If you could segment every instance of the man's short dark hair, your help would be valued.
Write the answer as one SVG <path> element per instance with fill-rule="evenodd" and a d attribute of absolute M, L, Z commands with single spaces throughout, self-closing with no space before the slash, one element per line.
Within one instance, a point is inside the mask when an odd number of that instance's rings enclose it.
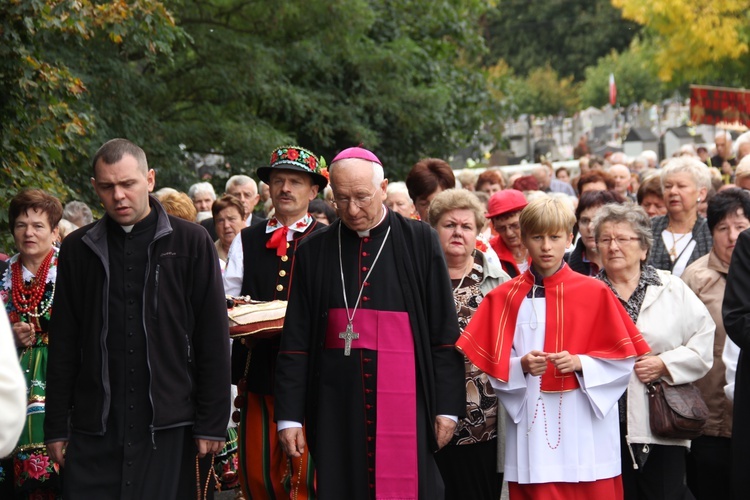
<path fill-rule="evenodd" d="M 124 155 L 128 154 L 132 156 L 137 160 L 139 168 L 145 176 L 148 172 L 148 167 L 146 155 L 142 148 L 131 142 L 126 139 L 118 138 L 106 142 L 105 144 L 101 146 L 94 156 L 92 162 L 92 174 L 96 177 L 96 166 L 100 160 L 106 164 L 111 165 L 120 161 Z"/>

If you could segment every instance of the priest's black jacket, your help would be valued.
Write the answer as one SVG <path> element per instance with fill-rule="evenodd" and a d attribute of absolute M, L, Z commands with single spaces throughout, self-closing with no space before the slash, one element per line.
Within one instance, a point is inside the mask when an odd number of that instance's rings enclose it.
<path fill-rule="evenodd" d="M 362 289 L 359 309 L 407 312 L 413 335 L 415 357 L 419 498 L 442 498 L 442 481 L 431 454 L 437 449 L 433 423 L 437 415 L 465 415 L 464 361 L 454 346 L 459 334 L 455 305 L 444 256 L 435 231 L 425 223 L 406 219 L 388 209 L 385 219 L 362 238 L 339 221 L 307 238 L 299 247 L 294 268 L 295 284 L 291 292 L 277 363 L 275 387 L 275 417 L 277 422 L 284 420 L 305 423 L 308 443 L 317 468 L 317 485 L 320 498 L 374 498 L 374 451 L 376 412 L 377 351 L 356 348 L 353 342 L 351 356 L 345 357 L 342 349 L 324 349 L 329 308 L 344 308 L 340 254 L 350 315 Z"/>
<path fill-rule="evenodd" d="M 747 472 L 750 468 L 750 408 L 750 230 L 746 230 L 739 235 L 728 272 L 722 312 L 725 328 L 728 335 L 741 349 L 737 367 L 735 383 L 732 446 L 731 490 L 733 499 L 747 498 L 750 487 L 750 476 Z"/>

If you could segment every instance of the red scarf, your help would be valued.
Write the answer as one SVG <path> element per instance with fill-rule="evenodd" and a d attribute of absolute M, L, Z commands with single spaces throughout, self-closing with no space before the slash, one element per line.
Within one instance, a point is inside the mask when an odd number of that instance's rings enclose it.
<path fill-rule="evenodd" d="M 277 256 L 280 257 L 286 255 L 287 249 L 287 234 L 289 230 L 287 226 L 282 226 L 278 229 L 274 230 L 273 234 L 266 244 L 267 248 L 271 249 L 275 248 Z"/>

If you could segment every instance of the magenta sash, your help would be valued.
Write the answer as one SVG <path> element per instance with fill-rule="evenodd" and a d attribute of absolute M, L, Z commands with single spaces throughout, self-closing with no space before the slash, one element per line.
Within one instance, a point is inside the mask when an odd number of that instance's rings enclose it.
<path fill-rule="evenodd" d="M 418 481 L 416 391 L 416 378 L 414 344 L 408 314 L 404 312 L 383 311 L 360 309 L 356 313 L 353 329 L 360 337 L 351 344 L 352 349 L 368 349 L 378 351 L 375 472 L 376 484 L 376 499 L 381 500 L 395 500 L 418 499 Z M 345 341 L 338 336 L 348 326 L 345 309 L 330 309 L 325 344 L 325 349 L 340 349 L 342 357 Z"/>

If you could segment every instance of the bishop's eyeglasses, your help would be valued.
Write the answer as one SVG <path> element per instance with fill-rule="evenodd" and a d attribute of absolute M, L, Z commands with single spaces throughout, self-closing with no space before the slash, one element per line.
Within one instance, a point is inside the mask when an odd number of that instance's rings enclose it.
<path fill-rule="evenodd" d="M 358 196 L 354 198 L 338 198 L 334 197 L 333 202 L 336 207 L 340 209 L 345 210 L 348 208 L 350 203 L 352 203 L 360 208 L 365 208 L 369 207 L 372 203 L 373 199 L 377 193 L 377 190 L 368 196 Z"/>

